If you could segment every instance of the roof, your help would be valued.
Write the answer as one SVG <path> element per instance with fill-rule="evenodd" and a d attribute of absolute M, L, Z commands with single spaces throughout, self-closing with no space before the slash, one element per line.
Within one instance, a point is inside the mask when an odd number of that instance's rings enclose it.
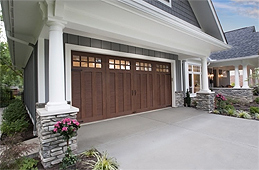
<path fill-rule="evenodd" d="M 256 32 L 254 26 L 250 26 L 252 27 L 247 27 L 227 32 L 225 34 L 228 44 L 232 46 L 232 48 L 228 50 L 219 52 L 215 52 L 211 54 L 210 59 L 213 60 L 222 60 L 239 58 L 244 57 L 259 55 L 259 32 Z"/>

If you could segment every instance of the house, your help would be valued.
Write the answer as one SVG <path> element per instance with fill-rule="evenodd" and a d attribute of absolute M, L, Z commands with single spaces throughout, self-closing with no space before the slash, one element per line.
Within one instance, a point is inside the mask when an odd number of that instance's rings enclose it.
<path fill-rule="evenodd" d="M 252 73 L 253 73 L 255 68 L 259 67 L 259 32 L 256 32 L 254 26 L 250 26 L 252 27 L 247 27 L 227 32 L 225 34 L 228 44 L 232 46 L 232 48 L 228 50 L 219 52 L 215 52 L 211 54 L 210 58 L 210 62 L 209 69 L 214 72 L 210 73 L 215 73 L 215 77 L 213 77 L 213 81 L 214 87 L 218 87 L 230 85 L 230 77 L 233 76 L 235 81 L 235 85 L 234 88 L 240 88 L 240 85 L 242 83 L 242 88 L 249 88 L 249 84 L 256 83 L 252 81 L 247 81 Z M 230 75 L 230 71 L 234 72 L 235 70 L 235 75 Z M 240 83 L 240 77 L 243 81 Z"/>
<path fill-rule="evenodd" d="M 207 66 L 207 59 L 212 52 L 226 50 L 230 48 L 226 40 L 211 0 L 192 1 L 186 0 L 124 0 L 112 1 L 96 0 L 72 1 L 52 0 L 18 1 L 9 0 L 1 2 L 6 31 L 12 60 L 15 66 L 24 70 L 24 89 L 25 103 L 35 124 L 37 116 L 38 134 L 43 143 L 47 142 L 42 136 L 42 131 L 39 130 L 47 120 L 52 120 L 53 116 L 78 112 L 77 119 L 84 123 L 151 110 L 168 107 L 177 107 L 177 101 L 183 98 L 181 94 L 185 89 L 184 85 L 186 61 L 200 64 L 197 68 L 195 64 L 188 66 L 192 73 L 199 72 L 200 80 L 196 77 L 192 86 L 196 93 L 198 90 L 202 100 L 211 97 L 211 92 L 208 85 Z M 48 159 L 48 154 L 40 150 L 41 159 L 45 161 L 44 167 L 54 164 L 53 159 Z M 208 108 L 207 103 L 203 104 L 202 108 Z M 44 106 L 36 108 L 36 104 Z"/>

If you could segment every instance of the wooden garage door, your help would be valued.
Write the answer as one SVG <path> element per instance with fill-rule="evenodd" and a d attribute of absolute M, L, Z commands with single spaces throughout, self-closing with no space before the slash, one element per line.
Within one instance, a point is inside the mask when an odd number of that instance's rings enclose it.
<path fill-rule="evenodd" d="M 88 122 L 109 118 L 155 109 L 171 106 L 171 87 L 170 64 L 150 61 L 130 59 L 111 56 L 107 56 L 88 53 L 77 52 L 73 51 L 72 54 L 72 104 L 80 109 L 78 116 L 79 121 Z"/>

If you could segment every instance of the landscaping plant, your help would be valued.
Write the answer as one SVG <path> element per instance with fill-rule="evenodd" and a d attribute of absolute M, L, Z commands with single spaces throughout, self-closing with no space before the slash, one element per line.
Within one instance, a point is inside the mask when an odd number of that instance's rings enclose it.
<path fill-rule="evenodd" d="M 66 169 L 66 167 L 73 165 L 76 163 L 77 159 L 75 155 L 74 156 L 71 149 L 69 146 L 69 140 L 78 133 L 77 132 L 77 131 L 80 127 L 80 123 L 76 120 L 75 119 L 71 120 L 70 118 L 66 118 L 62 120 L 57 122 L 54 126 L 53 133 L 59 133 L 62 137 L 63 135 L 65 142 L 66 140 L 67 146 L 67 151 L 65 152 L 65 156 L 62 161 L 62 168 L 65 169 Z"/>
<path fill-rule="evenodd" d="M 236 112 L 238 112 L 238 117 L 247 119 L 251 119 L 251 116 L 248 112 L 241 110 Z"/>
<path fill-rule="evenodd" d="M 258 105 L 259 103 L 259 97 L 257 97 L 256 99 L 255 97 L 255 101 Z"/>
<path fill-rule="evenodd" d="M 97 161 L 93 161 L 93 160 L 89 162 L 89 163 L 93 170 L 118 170 L 119 166 L 117 162 L 114 158 L 109 158 L 107 153 L 102 154 L 96 153 L 94 153 L 96 158 L 97 158 Z"/>
<path fill-rule="evenodd" d="M 252 107 L 251 105 L 250 110 L 250 114 L 252 115 L 256 115 L 254 114 L 259 113 L 259 107 Z"/>
<path fill-rule="evenodd" d="M 186 107 L 186 104 L 189 108 L 191 105 L 191 99 L 190 94 L 187 88 L 186 97 L 184 99 L 184 104 Z"/>
<path fill-rule="evenodd" d="M 237 113 L 235 109 L 233 109 L 229 108 L 227 111 L 227 115 L 231 116 L 235 116 L 236 118 L 237 114 Z"/>
<path fill-rule="evenodd" d="M 215 98 L 216 99 L 216 103 L 217 109 L 221 114 L 223 113 L 226 105 L 226 101 L 225 103 L 226 99 L 222 94 L 217 94 Z"/>

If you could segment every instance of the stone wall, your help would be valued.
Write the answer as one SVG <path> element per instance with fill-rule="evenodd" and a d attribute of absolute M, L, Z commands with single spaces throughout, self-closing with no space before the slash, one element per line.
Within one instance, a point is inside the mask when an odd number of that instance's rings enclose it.
<path fill-rule="evenodd" d="M 211 112 L 212 111 L 213 111 L 215 106 L 214 104 L 215 94 L 214 92 L 204 93 L 199 93 L 199 91 L 196 95 L 197 106 L 196 107 L 197 109 Z"/>
<path fill-rule="evenodd" d="M 236 99 L 246 103 L 252 102 L 253 100 L 253 93 L 251 88 L 215 88 L 211 89 L 216 93 L 214 94 L 221 94 L 226 97 L 229 98 Z"/>
<path fill-rule="evenodd" d="M 182 91 L 176 91 L 175 94 L 175 99 L 176 107 L 183 107 L 184 105 L 184 92 Z"/>
<path fill-rule="evenodd" d="M 66 142 L 63 138 L 59 133 L 53 134 L 52 130 L 54 129 L 54 124 L 56 124 L 58 120 L 59 121 L 60 121 L 65 118 L 76 119 L 76 117 L 77 113 L 75 112 L 66 113 L 52 114 L 41 114 L 43 113 L 40 113 L 45 111 L 44 107 L 43 109 L 37 109 L 37 128 L 38 136 L 40 143 L 40 147 L 39 154 L 41 161 L 41 162 L 44 167 L 45 168 L 50 167 L 56 164 L 60 163 L 65 155 L 65 151 L 67 150 Z M 77 137 L 73 137 L 69 142 L 72 152 L 75 153 L 77 148 Z"/>

